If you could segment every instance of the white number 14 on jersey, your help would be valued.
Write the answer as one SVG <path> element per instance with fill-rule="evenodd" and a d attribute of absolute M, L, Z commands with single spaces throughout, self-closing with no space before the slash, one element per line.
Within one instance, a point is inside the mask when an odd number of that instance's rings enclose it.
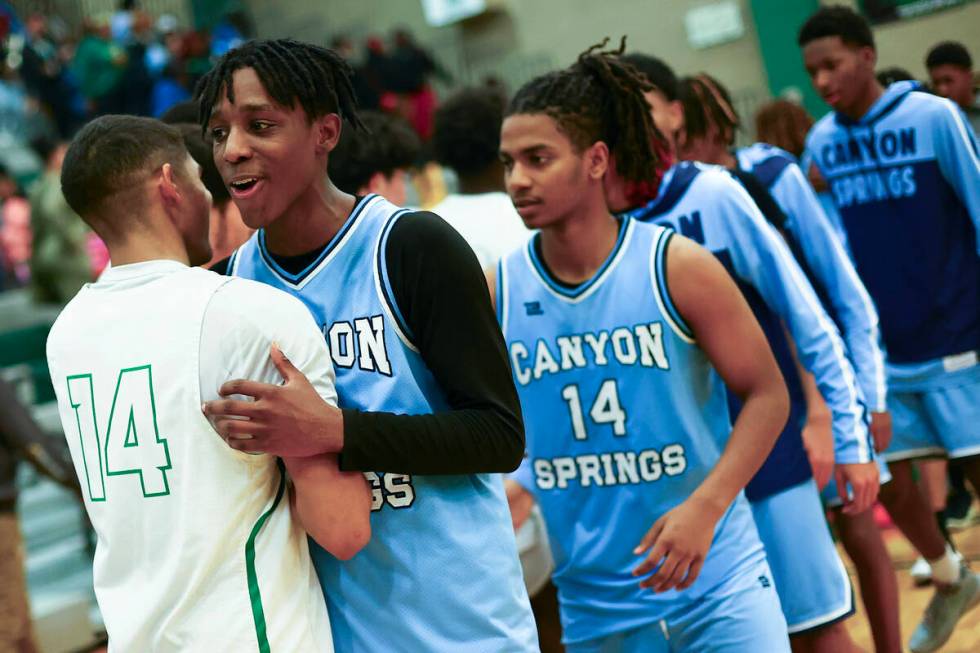
<path fill-rule="evenodd" d="M 106 501 L 106 477 L 130 474 L 138 474 L 144 498 L 170 494 L 166 472 L 171 466 L 167 441 L 158 433 L 151 365 L 121 369 L 116 384 L 104 437 L 100 436 L 94 396 L 93 379 L 91 374 L 72 375 L 67 378 L 68 398 L 74 414 L 89 498 L 93 501 Z"/>

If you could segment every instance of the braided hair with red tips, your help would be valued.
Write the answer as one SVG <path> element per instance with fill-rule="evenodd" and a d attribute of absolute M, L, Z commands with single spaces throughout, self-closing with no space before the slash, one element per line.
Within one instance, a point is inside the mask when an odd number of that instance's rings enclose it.
<path fill-rule="evenodd" d="M 664 173 L 673 163 L 668 142 L 655 126 L 644 93 L 655 88 L 640 72 L 621 58 L 625 48 L 625 36 L 617 49 L 602 50 L 610 42 L 608 38 L 584 51 L 572 66 L 540 76 L 527 83 L 516 93 L 507 110 L 506 115 L 543 113 L 551 118 L 580 152 L 599 140 L 607 145 L 615 162 L 617 173 L 630 184 L 626 197 L 637 206 L 655 197 Z"/>

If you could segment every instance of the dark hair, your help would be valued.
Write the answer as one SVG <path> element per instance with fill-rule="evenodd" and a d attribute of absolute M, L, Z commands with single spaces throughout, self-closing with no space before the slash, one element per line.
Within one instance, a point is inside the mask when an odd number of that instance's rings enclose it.
<path fill-rule="evenodd" d="M 435 113 L 432 147 L 435 158 L 440 164 L 449 167 L 462 177 L 471 176 L 481 173 L 498 161 L 501 128 L 506 100 L 499 91 L 489 88 L 473 88 L 459 91 L 445 101 Z"/>
<path fill-rule="evenodd" d="M 914 76 L 908 70 L 898 67 L 889 67 L 877 71 L 875 75 L 876 79 L 881 85 L 886 87 L 896 82 L 900 81 L 915 80 Z"/>
<path fill-rule="evenodd" d="M 679 82 L 678 89 L 684 115 L 684 132 L 690 137 L 707 137 L 711 126 L 716 126 L 725 144 L 730 145 L 734 142 L 735 134 L 740 125 L 740 120 L 727 89 L 719 82 L 709 75 L 702 73 L 693 77 L 686 77 Z"/>
<path fill-rule="evenodd" d="M 46 166 L 51 156 L 59 145 L 59 141 L 45 135 L 40 135 L 30 140 L 29 144 L 31 148 Z"/>
<path fill-rule="evenodd" d="M 678 80 L 672 68 L 659 58 L 639 53 L 631 53 L 621 56 L 622 60 L 631 65 L 644 74 L 649 81 L 670 101 L 675 101 L 678 97 Z"/>
<path fill-rule="evenodd" d="M 964 45 L 958 42 L 952 41 L 945 41 L 934 46 L 928 53 L 925 62 L 927 70 L 942 65 L 954 65 L 968 70 L 972 68 L 972 60 L 968 51 Z"/>
<path fill-rule="evenodd" d="M 846 44 L 854 46 L 875 48 L 874 38 L 868 22 L 859 14 L 850 8 L 839 5 L 823 7 L 810 16 L 800 29 L 798 36 L 798 44 L 802 47 L 815 40 L 821 38 L 837 36 Z"/>
<path fill-rule="evenodd" d="M 140 173 L 150 171 L 167 162 L 173 165 L 178 174 L 183 171 L 183 165 L 187 152 L 179 130 L 156 120 L 142 117 L 115 115 L 104 115 L 85 125 L 75 136 L 66 153 L 61 173 L 61 185 L 67 203 L 77 214 L 87 219 L 102 209 L 115 193 L 133 187 Z"/>
<path fill-rule="evenodd" d="M 198 124 L 199 114 L 198 103 L 193 100 L 186 100 L 173 105 L 162 114 L 159 118 L 162 122 L 169 124 L 191 123 Z"/>
<path fill-rule="evenodd" d="M 525 84 L 512 99 L 505 115 L 542 113 L 553 119 L 559 128 L 580 151 L 599 141 L 604 142 L 615 157 L 618 173 L 629 182 L 658 184 L 665 169 L 669 151 L 666 141 L 653 122 L 644 94 L 654 87 L 636 68 L 620 59 L 626 44 L 624 36 L 617 50 L 600 51 L 608 42 L 608 38 L 584 51 L 571 67 L 540 76 Z"/>
<path fill-rule="evenodd" d="M 380 112 L 366 111 L 360 114 L 364 129 L 358 130 L 351 129 L 345 124 L 338 144 L 328 157 L 328 175 L 337 187 L 344 192 L 355 193 L 367 184 L 374 174 L 381 173 L 388 177 L 396 170 L 411 167 L 418 160 L 421 148 L 418 136 L 404 120 Z"/>
<path fill-rule="evenodd" d="M 179 123 L 174 125 L 180 132 L 187 150 L 191 156 L 201 167 L 201 178 L 204 185 L 212 196 L 212 200 L 215 205 L 223 205 L 230 201 L 231 197 L 214 161 L 212 144 L 209 138 L 201 134 L 200 127 L 195 123 Z"/>
<path fill-rule="evenodd" d="M 291 108 L 298 103 L 310 120 L 335 112 L 346 122 L 356 128 L 362 126 L 357 114 L 357 104 L 351 80 L 353 73 L 351 66 L 334 51 L 318 46 L 289 39 L 251 41 L 229 51 L 221 57 L 212 69 L 200 79 L 195 90 L 195 98 L 199 104 L 198 122 L 205 128 L 215 105 L 220 101 L 223 92 L 234 103 L 233 72 L 243 68 L 252 68 L 270 97 L 281 106 Z"/>
<path fill-rule="evenodd" d="M 781 148 L 797 157 L 801 156 L 805 148 L 805 138 L 815 121 L 800 104 L 783 99 L 779 99 L 762 105 L 755 114 L 756 137 L 761 141 Z"/>

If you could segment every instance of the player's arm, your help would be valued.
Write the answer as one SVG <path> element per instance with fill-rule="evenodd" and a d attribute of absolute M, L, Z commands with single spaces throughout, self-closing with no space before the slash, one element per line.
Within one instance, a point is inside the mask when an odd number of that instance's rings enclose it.
<path fill-rule="evenodd" d="M 244 451 L 261 451 L 286 456 L 340 453 L 341 469 L 412 474 L 458 474 L 504 472 L 516 469 L 524 452 L 523 421 L 503 339 L 492 308 L 484 276 L 471 249 L 453 228 L 433 214 L 417 213 L 402 216 L 390 230 L 384 256 L 400 329 L 419 353 L 443 394 L 448 408 L 431 414 L 410 415 L 350 409 L 339 410 L 315 399 L 315 393 L 300 380 L 282 387 L 236 379 L 222 386 L 221 395 L 244 394 L 261 400 L 265 409 L 261 415 L 247 415 L 245 403 L 208 405 L 209 414 L 251 417 L 252 439 L 231 441 L 231 446 Z M 230 428 L 245 429 L 230 421 Z"/>
<path fill-rule="evenodd" d="M 880 336 L 878 314 L 870 297 L 823 207 L 798 166 L 791 164 L 785 169 L 772 188 L 773 197 L 789 212 L 788 228 L 817 283 L 824 288 L 838 320 L 861 388 L 869 409 L 874 413 L 887 412 L 886 396 L 885 365 Z"/>
<path fill-rule="evenodd" d="M 977 140 L 961 111 L 950 101 L 942 99 L 931 122 L 933 129 L 933 139 L 937 161 L 943 175 L 953 188 L 972 219 L 977 235 L 977 247 L 980 254 L 980 157 Z"/>
<path fill-rule="evenodd" d="M 818 388 L 814 377 L 801 364 L 791 338 L 787 333 L 787 341 L 794 359 L 805 398 L 807 410 L 806 422 L 802 430 L 802 439 L 818 490 L 822 490 L 829 481 L 834 469 L 834 445 L 832 429 L 832 415 Z"/>
<path fill-rule="evenodd" d="M 645 576 L 662 562 L 660 569 L 640 584 L 660 592 L 673 588 L 683 589 L 694 582 L 705 559 L 718 521 L 766 459 L 788 417 L 789 401 L 785 384 L 764 334 L 741 293 L 723 266 L 710 252 L 683 237 L 673 236 L 669 244 L 666 263 L 669 292 L 676 307 L 693 332 L 695 339 L 726 384 L 744 403 L 721 457 L 700 486 L 681 504 L 660 518 L 634 551 L 638 555 L 648 552 L 644 560 L 634 571 L 634 575 Z"/>
<path fill-rule="evenodd" d="M 800 359 L 806 369 L 814 374 L 821 393 L 832 411 L 835 442 L 835 456 L 838 464 L 868 464 L 873 458 L 868 427 L 864 420 L 864 409 L 853 368 L 848 358 L 844 344 L 835 325 L 823 308 L 815 292 L 782 238 L 763 218 L 746 193 L 734 183 L 730 189 L 717 189 L 725 195 L 719 208 L 728 217 L 723 223 L 736 247 L 730 249 L 737 275 L 756 289 L 769 307 L 779 316 L 790 331 Z"/>
<path fill-rule="evenodd" d="M 391 229 L 386 250 L 386 262 L 393 298 L 403 319 L 402 327 L 444 394 L 449 408 L 430 414 L 412 415 L 344 410 L 345 440 L 341 462 L 343 468 L 426 474 L 457 474 L 512 471 L 520 464 L 525 448 L 523 422 L 504 342 L 491 302 L 486 279 L 473 252 L 462 237 L 442 219 L 429 212 L 403 216 Z"/>
<path fill-rule="evenodd" d="M 310 427 L 306 417 L 313 406 L 339 414 L 333 368 L 324 340 L 307 309 L 299 301 L 279 291 L 256 283 L 234 280 L 216 293 L 208 309 L 202 334 L 202 361 L 207 361 L 208 350 L 219 350 L 215 357 L 225 365 L 218 370 L 207 370 L 202 362 L 202 396 L 210 399 L 216 385 L 224 398 L 206 402 L 205 413 L 212 418 L 216 430 L 234 448 L 269 453 L 264 447 L 299 450 L 300 454 L 282 456 L 293 485 L 292 502 L 300 525 L 325 549 L 342 560 L 353 556 L 370 539 L 370 488 L 361 473 L 340 473 L 336 455 L 304 451 L 302 446 L 289 446 L 302 430 Z M 254 397 L 254 402 L 230 398 L 234 393 Z M 271 425 L 269 413 L 288 415 Z M 224 382 L 229 377 L 254 380 Z M 279 434 L 266 439 L 272 430 Z"/>

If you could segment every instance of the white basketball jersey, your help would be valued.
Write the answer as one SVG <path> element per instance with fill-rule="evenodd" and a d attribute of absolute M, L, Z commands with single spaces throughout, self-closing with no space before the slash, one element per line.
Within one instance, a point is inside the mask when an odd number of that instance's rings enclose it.
<path fill-rule="evenodd" d="M 65 309 L 49 333 L 48 359 L 64 428 L 89 515 L 98 537 L 94 566 L 94 586 L 108 632 L 110 652 L 333 651 L 325 603 L 309 557 L 306 535 L 292 519 L 282 464 L 269 455 L 250 456 L 228 448 L 201 412 L 199 349 L 203 318 L 212 295 L 230 279 L 204 270 L 177 266 L 167 273 L 88 284 Z"/>

